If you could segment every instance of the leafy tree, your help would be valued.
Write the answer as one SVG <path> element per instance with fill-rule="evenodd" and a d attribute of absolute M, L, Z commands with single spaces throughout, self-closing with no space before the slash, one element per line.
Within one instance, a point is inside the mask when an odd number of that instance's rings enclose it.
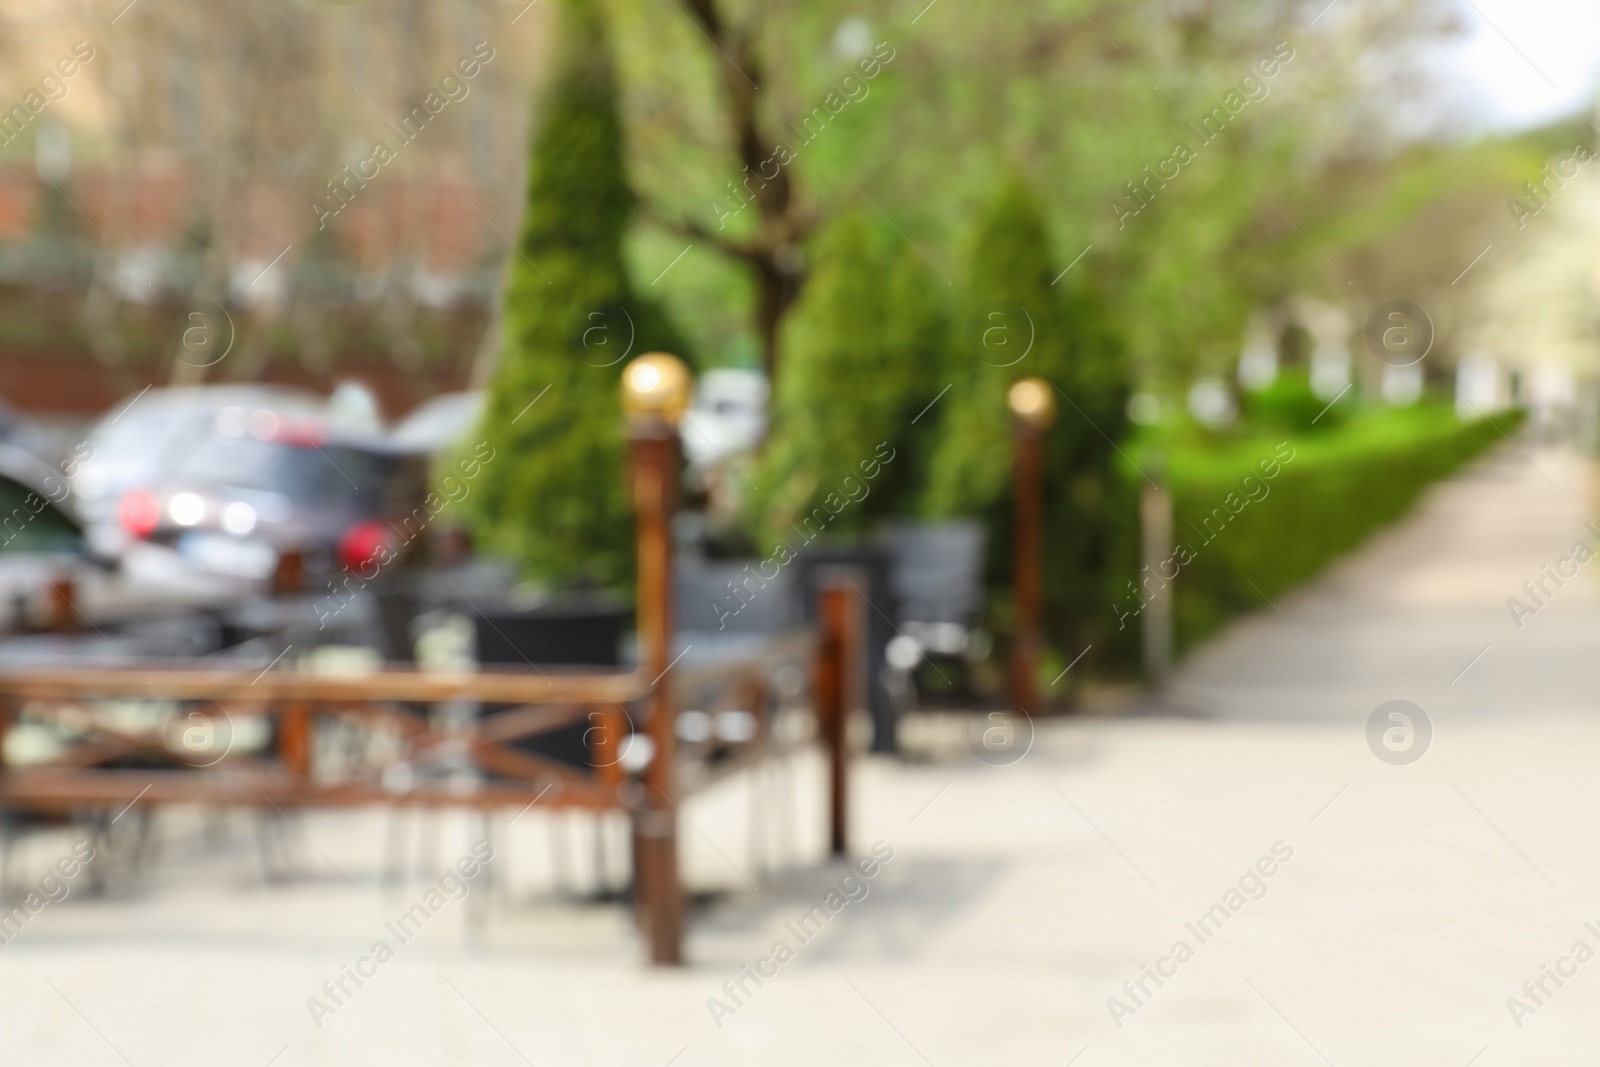
<path fill-rule="evenodd" d="M 973 240 L 969 274 L 965 344 L 950 368 L 953 382 L 928 485 L 926 511 L 935 516 L 981 516 L 990 534 L 988 580 L 1001 587 L 1010 580 L 1013 502 L 1011 429 L 1006 394 L 1011 384 L 1024 376 L 1042 376 L 1057 391 L 1058 417 L 1047 438 L 1045 463 L 1046 601 L 1052 631 L 1074 646 L 1105 612 L 1106 593 L 1119 528 L 1126 527 L 1129 503 L 1114 470 L 1115 445 L 1126 429 L 1127 370 L 1121 342 L 1101 286 L 1081 264 L 1064 276 L 1055 267 L 1041 208 L 1022 177 L 1013 174 L 1002 183 Z"/>
<path fill-rule="evenodd" d="M 992 196 L 997 159 L 1017 159 L 1050 183 L 1039 187 L 1061 253 L 1057 271 L 1090 243 L 1094 251 L 1073 273 L 1093 265 L 1122 320 L 1141 384 L 1169 396 L 1182 396 L 1197 375 L 1230 369 L 1251 311 L 1291 291 L 1345 299 L 1349 286 L 1297 230 L 1360 284 L 1331 224 L 1351 194 L 1368 186 L 1349 167 L 1383 159 L 1415 134 L 1416 111 L 1393 106 L 1415 95 L 1422 60 L 1455 22 L 1450 0 L 1371 0 L 1354 19 L 1322 0 L 1192 0 L 1177 11 L 1103 0 L 1067 4 L 1027 0 L 999 15 L 985 7 L 915 6 L 821 0 L 796 7 L 718 2 L 720 37 L 696 19 L 699 6 L 616 0 L 629 75 L 628 115 L 638 151 L 640 183 L 663 232 L 659 263 L 684 246 L 678 220 L 697 220 L 718 235 L 739 271 L 757 277 L 745 244 L 764 249 L 773 268 L 800 265 L 785 249 L 811 218 L 825 220 L 867 197 L 948 274 L 977 210 Z M 730 285 L 727 265 L 698 252 L 712 244 L 696 237 L 696 250 L 663 282 L 706 350 L 752 346 L 741 326 L 781 304 L 783 270 L 767 270 L 759 284 Z M 1128 184 L 1162 172 L 1178 141 L 1191 142 L 1201 154 L 1124 225 L 1107 208 L 1112 199 L 1133 207 Z M 1257 96 L 1204 148 L 1190 127 L 1248 78 Z M 850 75 L 857 95 L 813 142 L 802 145 L 793 130 Z M 840 36 L 848 22 L 895 57 L 871 80 L 853 64 Z M 782 187 L 763 191 L 744 149 L 764 158 L 781 140 L 798 149 Z M 1274 78 L 1262 79 L 1258 64 L 1286 41 L 1296 55 Z M 723 230 L 707 206 L 751 201 Z M 728 312 L 734 299 L 750 309 L 744 318 Z"/>
<path fill-rule="evenodd" d="M 1126 342 L 1104 282 L 1081 264 L 1056 284 L 1061 292 L 1060 317 L 1069 341 L 1060 380 L 1048 372 L 1045 376 L 1060 386 L 1058 419 L 1049 436 L 1046 454 L 1045 533 L 1048 554 L 1045 570 L 1047 612 L 1070 660 L 1089 642 L 1109 644 L 1119 638 L 1106 605 L 1137 567 L 1138 548 L 1136 506 L 1127 478 L 1120 476 L 1118 444 L 1128 433 L 1127 407 L 1131 378 Z M 1122 631 L 1121 640 L 1132 639 L 1132 631 Z"/>
<path fill-rule="evenodd" d="M 607 585 L 628 579 L 632 562 L 630 514 L 623 491 L 624 431 L 617 393 L 625 355 L 659 349 L 682 352 L 678 338 L 660 309 L 634 295 L 621 250 L 635 202 L 627 177 L 606 24 L 595 0 L 566 0 L 553 52 L 557 65 L 532 151 L 525 216 L 506 286 L 503 354 L 490 386 L 482 434 L 495 451 L 467 505 L 467 517 L 484 548 L 516 558 L 531 577 L 556 584 L 579 580 Z"/>
<path fill-rule="evenodd" d="M 852 211 L 831 224 L 816 241 L 812 278 L 787 325 L 775 396 L 774 425 L 762 472 L 759 500 L 767 536 L 780 537 L 791 522 L 800 522 L 818 506 L 828 507 L 830 533 L 859 533 L 882 519 L 912 510 L 917 428 L 912 421 L 938 390 L 925 368 L 943 345 L 941 310 L 927 295 L 931 290 L 919 260 L 887 249 L 887 237 L 860 213 Z"/>
<path fill-rule="evenodd" d="M 942 372 L 949 370 L 956 347 L 947 286 L 917 250 L 894 233 L 892 247 L 898 250 L 889 263 L 887 309 L 884 321 L 889 348 L 903 355 L 909 380 L 904 386 L 910 409 L 903 409 L 892 441 L 903 442 L 903 453 L 897 458 L 892 491 L 885 489 L 885 511 L 897 517 L 920 514 L 941 432 L 941 408 L 955 382 Z"/>
<path fill-rule="evenodd" d="M 967 283 L 963 343 L 951 364 L 952 391 L 946 399 L 944 434 L 933 458 L 926 510 L 936 516 L 985 514 L 1009 495 L 1011 442 L 1006 392 L 1018 378 L 1036 374 L 1056 381 L 1067 361 L 1067 339 L 1060 312 L 1058 295 L 1052 290 L 1051 249 L 1040 208 L 1024 181 L 1014 174 L 1007 178 L 982 218 L 973 239 Z"/>

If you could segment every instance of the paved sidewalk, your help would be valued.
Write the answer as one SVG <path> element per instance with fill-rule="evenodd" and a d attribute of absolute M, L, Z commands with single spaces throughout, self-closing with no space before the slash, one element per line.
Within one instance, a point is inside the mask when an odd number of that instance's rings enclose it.
<path fill-rule="evenodd" d="M 1593 509 L 1592 465 L 1572 452 L 1523 446 L 1501 449 L 1467 476 L 1434 488 L 1412 518 L 1379 535 L 1312 585 L 1233 627 L 1186 663 L 1174 702 L 1232 718 L 1304 719 L 1358 715 L 1386 699 L 1403 696 L 1450 717 L 1500 716 L 1514 709 L 1573 710 L 1588 708 L 1600 676 L 1600 616 L 1595 597 L 1597 566 L 1582 566 L 1576 579 L 1559 585 L 1541 570 L 1569 554 L 1579 539 L 1600 551 L 1600 535 L 1584 526 L 1600 517 Z M 1543 580 L 1550 594 L 1534 616 L 1522 616 L 1519 630 L 1506 603 L 1513 596 L 1536 608 L 1523 584 Z"/>
<path fill-rule="evenodd" d="M 1170 700 L 1181 714 L 1046 723 L 1029 755 L 1010 768 L 977 764 L 953 725 L 925 724 L 926 759 L 861 763 L 855 833 L 861 855 L 881 839 L 894 853 L 870 880 L 844 883 L 842 867 L 809 864 L 769 873 L 750 847 L 749 783 L 736 781 L 690 804 L 683 837 L 687 868 L 707 895 L 693 917 L 689 966 L 675 973 L 644 970 L 622 908 L 556 901 L 548 892 L 549 822 L 535 813 L 495 831 L 497 883 L 450 905 L 318 1027 L 306 1005 L 438 876 L 386 890 L 378 884 L 383 818 L 364 814 L 309 817 L 304 879 L 284 889 L 261 884 L 242 823 L 226 848 L 201 853 L 198 828 L 172 820 L 160 873 L 103 901 L 74 896 L 49 907 L 0 952 L 0 1060 L 18 1064 L 560 1064 L 694 1067 L 727 1064 L 1337 1065 L 1472 1066 L 1591 1063 L 1600 999 L 1600 962 L 1570 958 L 1577 940 L 1600 952 L 1600 867 L 1589 829 L 1600 823 L 1600 718 L 1592 713 L 1600 664 L 1600 596 L 1587 567 L 1518 631 L 1504 603 L 1582 537 L 1591 504 L 1589 466 L 1566 454 L 1525 448 L 1527 459 L 1508 449 L 1428 496 L 1415 515 L 1308 588 L 1241 622 L 1185 665 Z M 1432 747 L 1418 763 L 1390 766 L 1368 749 L 1366 720 L 1381 702 L 1414 700 L 1433 721 Z M 819 762 L 793 768 L 809 783 L 790 856 L 820 853 Z M 480 827 L 465 821 L 442 826 L 422 865 L 432 873 L 470 846 Z M 725 990 L 782 939 L 796 954 L 736 1002 Z M 840 885 L 855 897 L 803 942 L 799 919 Z M 587 830 L 572 826 L 572 880 L 589 878 Z M 42 868 L 66 842 L 44 840 L 27 857 Z M 1506 1000 L 1514 995 L 1530 1006 L 1514 1021 Z M 1542 975 L 1565 958 L 1563 986 Z M 1521 986 L 1545 978 L 1537 1006 Z"/>

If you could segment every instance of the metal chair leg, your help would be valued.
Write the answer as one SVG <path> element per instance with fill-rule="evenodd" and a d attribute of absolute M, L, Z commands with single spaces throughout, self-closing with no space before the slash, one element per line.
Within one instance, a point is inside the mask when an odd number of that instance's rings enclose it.
<path fill-rule="evenodd" d="M 481 937 L 486 930 L 495 882 L 493 860 L 481 866 L 477 878 L 479 885 L 476 892 L 469 891 L 467 922 L 469 933 L 475 937 Z M 482 813 L 482 840 L 489 844 L 491 856 L 497 857 L 493 848 L 493 833 L 492 812 L 486 808 Z"/>
<path fill-rule="evenodd" d="M 11 881 L 12 853 L 15 837 L 12 826 L 8 820 L 0 817 L 0 905 L 11 900 Z"/>
<path fill-rule="evenodd" d="M 388 810 L 383 855 L 381 863 L 381 881 L 386 888 L 402 884 L 404 873 L 404 838 L 407 810 L 399 806 L 391 806 Z"/>
<path fill-rule="evenodd" d="M 593 831 L 595 890 L 595 899 L 603 899 L 610 893 L 610 883 L 606 853 L 606 824 L 605 813 L 596 811 L 593 816 Z"/>
<path fill-rule="evenodd" d="M 440 872 L 440 857 L 441 817 L 439 811 L 432 809 L 425 809 L 419 817 L 418 868 L 418 874 L 425 881 L 436 880 Z"/>
<path fill-rule="evenodd" d="M 555 896 L 562 896 L 573 883 L 571 879 L 571 859 L 569 853 L 567 834 L 567 821 L 560 811 L 551 813 L 547 821 L 550 837 L 552 864 L 552 891 Z"/>
<path fill-rule="evenodd" d="M 765 834 L 766 830 L 765 799 L 762 795 L 766 785 L 762 764 L 752 766 L 749 773 L 749 798 L 747 812 L 747 863 L 759 879 L 767 871 Z"/>
<path fill-rule="evenodd" d="M 772 761 L 772 770 L 775 790 L 774 803 L 774 833 L 773 838 L 776 866 L 780 868 L 793 861 L 798 853 L 797 836 L 797 807 L 795 803 L 795 786 L 796 778 L 793 754 L 783 754 Z"/>

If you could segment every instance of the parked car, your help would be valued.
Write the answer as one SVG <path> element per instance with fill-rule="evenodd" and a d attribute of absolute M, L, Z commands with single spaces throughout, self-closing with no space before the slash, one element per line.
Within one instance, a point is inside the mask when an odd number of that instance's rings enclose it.
<path fill-rule="evenodd" d="M 228 406 L 215 414 L 209 434 L 195 443 L 159 482 L 126 490 L 118 505 L 118 520 L 131 543 L 121 558 L 129 579 L 148 586 L 167 585 L 177 590 L 206 590 L 222 597 L 319 591 L 348 572 L 363 584 L 391 561 L 418 550 L 427 537 L 427 512 L 419 508 L 426 493 L 426 458 L 398 450 L 380 436 L 337 430 L 319 418 L 290 419 L 271 409 Z"/>
<path fill-rule="evenodd" d="M 286 419 L 283 404 L 262 405 L 225 405 L 199 426 L 191 403 L 171 407 L 185 434 L 167 433 L 165 452 L 100 473 L 106 479 L 135 470 L 150 482 L 135 482 L 118 497 L 112 512 L 123 542 L 114 557 L 92 551 L 72 486 L 82 482 L 77 460 L 52 467 L 21 449 L 0 442 L 0 633 L 38 635 L 0 645 L 0 661 L 124 662 L 142 657 L 208 654 L 253 637 L 309 627 L 325 639 L 364 642 L 388 624 L 383 601 L 397 583 L 389 579 L 422 551 L 430 532 L 424 500 L 426 458 L 398 450 L 377 434 L 340 431 L 315 418 Z M 338 633 L 318 627 L 318 603 L 339 607 L 356 598 L 366 601 L 362 609 L 338 613 Z M 93 435 L 102 451 L 122 433 L 122 421 Z M 255 394 L 233 390 L 233 399 Z"/>
<path fill-rule="evenodd" d="M 709 466 L 755 450 L 765 437 L 767 426 L 766 409 L 769 387 L 766 377 L 757 371 L 724 368 L 706 371 L 698 380 L 681 435 L 686 456 L 691 464 L 698 467 Z"/>
<path fill-rule="evenodd" d="M 118 659 L 125 646 L 148 655 L 191 655 L 214 651 L 221 641 L 217 623 L 168 596 L 129 584 L 115 566 L 90 556 L 81 524 L 73 511 L 67 480 L 30 452 L 9 444 L 0 444 L 0 632 L 8 635 L 49 633 L 59 635 L 58 646 L 94 644 L 98 653 Z M 39 645 L 5 647 L 9 658 L 35 662 L 41 653 Z M 72 633 L 86 635 L 74 644 Z"/>
<path fill-rule="evenodd" d="M 9 444 L 0 444 L 0 630 L 59 629 L 67 624 L 80 588 L 98 588 L 104 575 L 88 565 L 81 526 L 61 504 L 69 492 L 65 481 L 56 471 L 25 450 Z"/>
<path fill-rule="evenodd" d="M 220 413 L 238 409 L 246 420 L 256 411 L 289 419 L 320 417 L 325 407 L 321 398 L 307 391 L 280 387 L 228 385 L 150 389 L 108 411 L 91 428 L 79 450 L 82 460 L 68 476 L 77 513 L 83 523 L 89 550 L 104 559 L 117 559 L 133 543 L 128 530 L 118 517 L 124 498 L 131 490 L 150 489 L 166 481 L 178 467 L 211 437 Z"/>
<path fill-rule="evenodd" d="M 424 402 L 398 422 L 389 433 L 389 440 L 397 447 L 408 450 L 435 453 L 461 443 L 481 420 L 487 394 L 481 390 L 443 394 Z"/>

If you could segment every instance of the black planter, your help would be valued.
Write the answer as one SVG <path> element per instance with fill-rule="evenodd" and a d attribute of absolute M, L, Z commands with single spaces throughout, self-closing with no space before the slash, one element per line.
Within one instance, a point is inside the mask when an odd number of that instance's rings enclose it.
<path fill-rule="evenodd" d="M 621 667 L 622 637 L 634 618 L 631 608 L 606 604 L 574 606 L 544 606 L 518 611 L 494 611 L 473 615 L 478 663 L 508 665 Z"/>
<path fill-rule="evenodd" d="M 528 666 L 558 668 L 587 667 L 622 668 L 622 639 L 633 619 L 632 609 L 608 604 L 542 606 L 525 610 L 473 614 L 478 663 L 488 665 Z M 591 759 L 584 737 L 592 724 L 584 721 L 512 742 L 511 747 L 577 767 L 588 767 Z"/>

